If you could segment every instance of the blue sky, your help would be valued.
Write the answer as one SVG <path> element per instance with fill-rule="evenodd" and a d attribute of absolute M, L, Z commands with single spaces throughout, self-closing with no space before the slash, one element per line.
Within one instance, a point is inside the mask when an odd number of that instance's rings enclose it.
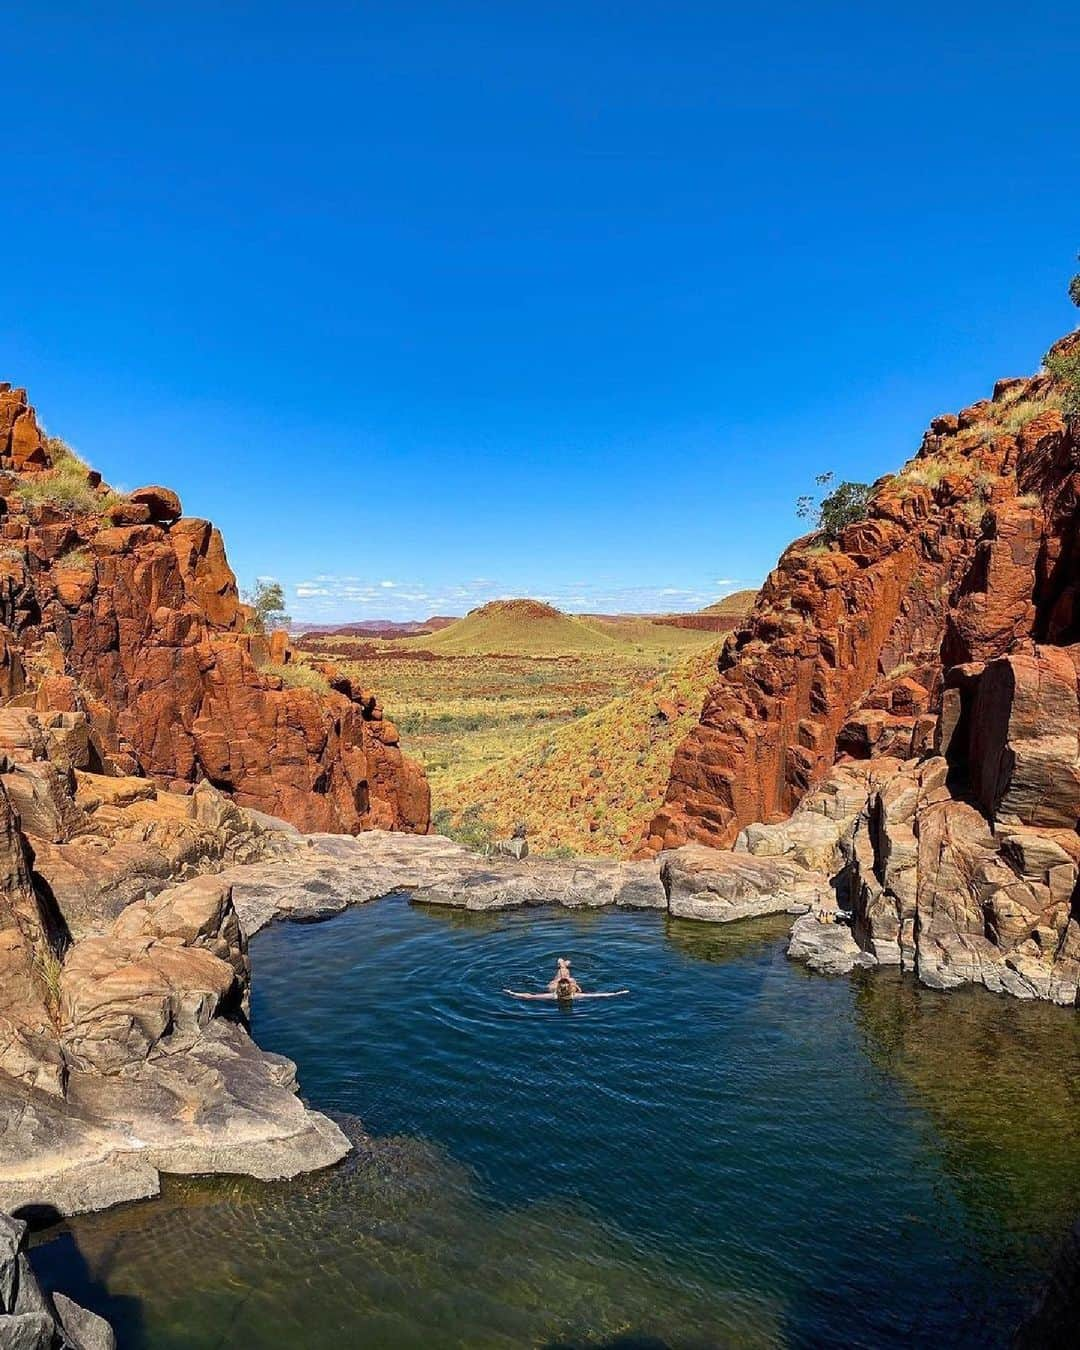
<path fill-rule="evenodd" d="M 121 486 L 162 480 L 222 527 L 240 581 L 273 574 L 286 584 L 293 613 L 308 618 L 414 617 L 461 610 L 497 594 L 537 594 L 574 609 L 682 608 L 762 577 L 798 526 L 792 504 L 821 470 L 870 481 L 912 452 L 930 415 L 986 394 L 995 376 L 1032 371 L 1049 342 L 1076 322 L 1064 290 L 1080 241 L 1080 10 L 1062 4 L 813 4 L 551 3 L 493 0 L 486 4 L 20 6 L 5 14 L 5 190 L 0 222 L 0 377 L 28 387 L 44 421 Z"/>

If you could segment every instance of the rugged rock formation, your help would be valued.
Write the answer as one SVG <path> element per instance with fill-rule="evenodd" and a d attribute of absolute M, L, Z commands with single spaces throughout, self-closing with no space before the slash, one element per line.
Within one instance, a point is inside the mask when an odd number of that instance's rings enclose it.
<path fill-rule="evenodd" d="M 771 575 L 749 620 L 726 644 L 700 723 L 677 754 L 665 804 L 650 828 L 649 851 L 694 841 L 789 860 L 830 873 L 853 918 L 852 961 L 902 965 L 938 989 L 973 981 L 1015 995 L 1075 1003 L 1080 972 L 1080 834 L 1080 631 L 1078 627 L 1080 430 L 1067 422 L 1049 376 L 998 382 L 992 399 L 934 421 L 917 456 L 901 473 L 876 484 L 865 520 L 848 526 L 834 545 L 818 535 L 794 543 Z M 796 947 L 805 953 L 815 946 L 804 924 Z"/>
<path fill-rule="evenodd" d="M 750 822 L 786 816 L 839 757 L 916 756 L 933 747 L 941 713 L 959 700 L 945 686 L 963 684 L 963 670 L 946 680 L 947 671 L 1033 648 L 1035 641 L 1066 647 L 1074 638 L 1079 538 L 1075 524 L 1077 434 L 1067 428 L 1048 375 L 998 382 L 992 399 L 934 420 L 916 457 L 901 473 L 877 483 L 865 520 L 848 526 L 834 545 L 817 534 L 795 541 L 767 580 L 748 620 L 728 640 L 698 725 L 676 755 L 664 806 L 649 829 L 651 851 L 693 841 L 724 847 Z"/>
<path fill-rule="evenodd" d="M 307 1110 L 297 1098 L 293 1065 L 257 1049 L 244 1029 L 249 973 L 245 939 L 223 868 L 282 855 L 300 836 L 285 823 L 247 812 L 205 783 L 189 796 L 161 792 L 150 780 L 96 774 L 67 762 L 74 735 L 49 743 L 31 709 L 6 709 L 7 745 L 0 748 L 0 874 L 0 1207 L 50 1204 L 65 1212 L 156 1193 L 159 1171 L 237 1170 L 273 1179 L 336 1161 L 349 1146 L 332 1122 Z M 12 804 L 20 793 L 34 807 L 20 823 Z M 78 713 L 68 715 L 68 733 L 86 725 Z M 34 798 L 25 785 L 48 788 Z"/>
<path fill-rule="evenodd" d="M 371 696 L 329 670 L 329 692 L 287 686 L 279 673 L 262 673 L 259 658 L 288 659 L 286 644 L 267 652 L 265 639 L 244 631 L 250 614 L 241 603 L 219 531 L 205 521 L 183 517 L 176 493 L 159 486 L 142 487 L 120 500 L 58 443 L 45 439 L 23 391 L 0 385 L 0 695 L 47 714 L 85 712 L 96 755 L 124 773 L 148 776 L 161 786 L 183 791 L 203 779 L 230 794 L 237 802 L 291 820 L 303 828 L 350 832 L 372 827 L 426 830 L 429 798 L 421 771 L 401 754 L 396 731 Z"/>
<path fill-rule="evenodd" d="M 23 392 L 0 385 L 0 1205 L 50 1204 L 67 1211 L 155 1193 L 160 1171 L 241 1171 L 270 1179 L 332 1163 L 349 1148 L 337 1127 L 298 1101 L 293 1065 L 254 1046 L 245 1028 L 249 973 L 245 939 L 223 870 L 281 855 L 305 828 L 350 832 L 380 827 L 426 832 L 429 794 L 420 771 L 401 756 L 397 734 L 372 695 L 355 690 L 329 666 L 320 668 L 325 690 L 293 681 L 286 635 L 251 634 L 219 533 L 208 522 L 183 518 L 177 494 L 156 484 L 117 497 L 64 446 L 43 436 Z"/>

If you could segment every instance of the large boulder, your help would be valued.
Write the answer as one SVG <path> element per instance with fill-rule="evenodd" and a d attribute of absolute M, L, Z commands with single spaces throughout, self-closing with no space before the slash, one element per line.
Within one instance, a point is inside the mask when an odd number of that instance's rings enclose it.
<path fill-rule="evenodd" d="M 1030 652 L 1011 654 L 988 663 L 979 678 L 971 707 L 967 757 L 973 793 L 982 810 L 995 820 L 1037 826 L 1075 828 L 1080 817 L 1080 707 L 1077 684 L 1077 663 L 1080 647 L 1061 648 L 1041 646 Z"/>
<path fill-rule="evenodd" d="M 835 908 L 835 898 L 828 877 L 783 857 L 760 857 L 745 853 L 727 852 L 696 845 L 686 845 L 661 856 L 661 877 L 667 896 L 669 910 L 674 916 L 720 923 L 777 913 L 798 914 L 821 908 Z"/>
<path fill-rule="evenodd" d="M 128 494 L 129 501 L 144 506 L 148 509 L 148 519 L 155 522 L 170 523 L 178 519 L 182 514 L 181 502 L 177 493 L 171 489 L 157 485 L 150 485 L 137 488 Z"/>
<path fill-rule="evenodd" d="M 154 899 L 127 906 L 106 936 L 88 938 L 76 944 L 66 959 L 60 979 L 60 1010 L 65 1061 L 82 1072 L 113 1073 L 138 1064 L 154 1053 L 172 1053 L 190 1046 L 212 1019 L 227 1007 L 239 1008 L 245 995 L 249 969 L 246 948 L 227 882 L 208 875 L 166 891 Z"/>

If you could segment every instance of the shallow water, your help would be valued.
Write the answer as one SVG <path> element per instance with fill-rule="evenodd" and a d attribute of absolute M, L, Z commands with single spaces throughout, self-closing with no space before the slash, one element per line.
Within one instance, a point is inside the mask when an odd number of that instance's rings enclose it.
<path fill-rule="evenodd" d="M 261 1044 L 295 1058 L 307 1099 L 338 1117 L 362 1142 L 348 1162 L 319 1176 L 274 1186 L 233 1179 L 168 1181 L 162 1199 L 80 1219 L 33 1253 L 39 1272 L 110 1316 L 128 1346 L 865 1346 L 1005 1344 L 1080 1205 L 1080 1033 L 1074 1012 L 971 993 L 935 995 L 888 973 L 828 981 L 784 960 L 785 919 L 713 929 L 654 914 L 528 911 L 482 916 L 414 906 L 396 897 L 312 927 L 275 926 L 254 940 L 254 1033 Z M 537 988 L 563 953 L 586 988 L 631 987 L 630 997 L 562 1007 L 509 1000 L 501 987 Z"/>

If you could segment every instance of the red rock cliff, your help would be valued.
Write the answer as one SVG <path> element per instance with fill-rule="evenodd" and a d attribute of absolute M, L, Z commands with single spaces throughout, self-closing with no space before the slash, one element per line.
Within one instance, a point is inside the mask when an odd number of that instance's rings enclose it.
<path fill-rule="evenodd" d="M 286 818 L 305 830 L 355 832 L 372 826 L 423 832 L 428 828 L 429 792 L 421 770 L 399 749 L 397 733 L 373 698 L 330 670 L 330 692 L 285 686 L 279 676 L 259 670 L 267 639 L 244 632 L 247 617 L 218 531 L 206 521 L 181 517 L 179 499 L 166 488 L 145 488 L 120 499 L 42 434 L 24 391 L 0 384 L 0 700 L 52 710 L 86 710 L 100 751 L 122 772 L 148 775 L 163 786 L 181 790 L 206 779 L 244 805 Z"/>
<path fill-rule="evenodd" d="M 1045 645 L 1062 646 L 1064 706 L 1042 710 L 1044 736 L 1076 736 L 1074 646 L 1080 639 L 1080 544 L 1076 515 L 1080 492 L 1080 444 L 1061 413 L 1060 393 L 1045 374 L 1030 379 L 1000 380 L 991 399 L 934 420 L 917 454 L 902 472 L 877 483 L 865 520 L 848 526 L 834 544 L 818 534 L 794 542 L 769 576 L 748 619 L 727 641 L 698 725 L 677 752 L 663 806 L 649 828 L 646 846 L 651 852 L 693 841 L 721 847 L 731 844 L 743 825 L 785 817 L 837 760 L 891 756 L 914 759 L 950 740 L 959 718 L 965 721 L 963 741 L 993 738 L 994 689 L 1013 675 L 985 665 L 1008 654 L 1048 668 Z M 972 753 L 972 776 L 993 777 L 980 743 Z M 1057 345 L 1064 352 L 1080 340 L 1076 333 Z M 995 790 L 979 781 L 977 795 Z"/>

